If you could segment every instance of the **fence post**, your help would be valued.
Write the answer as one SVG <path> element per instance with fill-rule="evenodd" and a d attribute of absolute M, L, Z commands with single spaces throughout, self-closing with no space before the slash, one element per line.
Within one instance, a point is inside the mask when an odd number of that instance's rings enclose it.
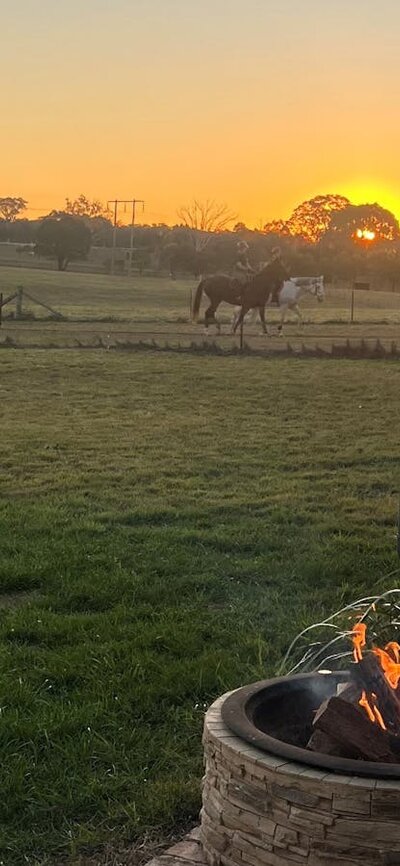
<path fill-rule="evenodd" d="M 240 326 L 240 349 L 242 352 L 243 348 L 243 340 L 244 328 L 244 324 L 243 319 Z"/>
<path fill-rule="evenodd" d="M 351 296 L 351 317 L 350 322 L 353 323 L 354 323 L 354 318 L 355 298 L 355 291 L 353 286 Z"/>
<path fill-rule="evenodd" d="M 0 328 L 2 324 L 2 318 L 3 300 L 3 293 L 0 293 Z"/>
<path fill-rule="evenodd" d="M 16 301 L 16 319 L 20 319 L 22 317 L 23 301 L 23 287 L 19 286 L 17 290 Z"/>

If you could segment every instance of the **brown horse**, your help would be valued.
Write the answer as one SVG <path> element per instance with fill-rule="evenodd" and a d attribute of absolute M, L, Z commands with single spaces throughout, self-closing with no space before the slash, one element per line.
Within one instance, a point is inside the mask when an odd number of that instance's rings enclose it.
<path fill-rule="evenodd" d="M 220 324 L 216 318 L 215 313 L 221 302 L 225 302 L 241 308 L 233 329 L 235 333 L 249 309 L 258 308 L 264 333 L 267 332 L 265 317 L 265 307 L 272 294 L 289 276 L 288 271 L 278 259 L 267 265 L 258 273 L 253 276 L 243 285 L 237 280 L 233 279 L 226 275 L 215 275 L 202 279 L 195 293 L 192 311 L 192 320 L 197 322 L 199 313 L 203 290 L 211 303 L 205 313 L 205 324 L 206 330 L 212 322 L 216 325 L 218 334 L 221 331 Z"/>

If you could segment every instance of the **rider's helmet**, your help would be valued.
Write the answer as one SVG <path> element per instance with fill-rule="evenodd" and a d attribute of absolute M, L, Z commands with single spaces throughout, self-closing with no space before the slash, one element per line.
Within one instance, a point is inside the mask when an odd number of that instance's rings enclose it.
<path fill-rule="evenodd" d="M 274 259 L 276 259 L 281 257 L 281 249 L 278 247 L 274 247 L 271 251 L 271 257 Z"/>

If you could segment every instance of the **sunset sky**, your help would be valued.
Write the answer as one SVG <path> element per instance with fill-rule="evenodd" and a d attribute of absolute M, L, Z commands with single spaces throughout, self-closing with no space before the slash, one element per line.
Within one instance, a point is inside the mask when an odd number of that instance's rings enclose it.
<path fill-rule="evenodd" d="M 358 202 L 377 200 L 400 216 L 400 117 L 398 109 L 400 66 L 398 39 L 400 24 L 400 0 L 198 0 L 17 0 L 1 7 L 2 134 L 0 140 L 0 196 L 19 194 L 30 201 L 30 216 L 38 216 L 81 192 L 103 200 L 135 196 L 146 200 L 145 220 L 174 222 L 177 208 L 195 197 L 221 200 L 251 227 L 288 214 L 297 203 L 318 193 L 339 192 Z"/>

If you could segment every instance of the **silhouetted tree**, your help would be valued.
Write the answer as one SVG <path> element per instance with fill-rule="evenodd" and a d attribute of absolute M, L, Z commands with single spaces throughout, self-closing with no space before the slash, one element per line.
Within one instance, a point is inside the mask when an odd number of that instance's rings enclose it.
<path fill-rule="evenodd" d="M 182 207 L 178 210 L 177 214 L 182 226 L 189 230 L 191 241 L 197 253 L 202 252 L 210 241 L 212 233 L 219 233 L 225 230 L 236 218 L 236 214 L 228 210 L 227 206 L 212 200 L 201 202 L 195 200 L 190 204 Z"/>
<path fill-rule="evenodd" d="M 4 197 L 0 199 L 0 215 L 6 222 L 13 222 L 21 212 L 25 210 L 27 206 L 27 201 L 20 197 Z"/>
<path fill-rule="evenodd" d="M 277 219 L 269 222 L 264 225 L 263 230 L 265 234 L 273 234 L 281 236 L 290 236 L 291 233 L 289 225 L 287 221 L 281 219 Z"/>
<path fill-rule="evenodd" d="M 66 198 L 65 212 L 73 215 L 90 218 L 95 218 L 100 217 L 106 219 L 110 218 L 110 212 L 106 206 L 99 200 L 89 200 L 85 195 L 81 194 L 76 199 L 72 200 Z"/>
<path fill-rule="evenodd" d="M 237 215 L 228 210 L 227 206 L 212 200 L 201 202 L 196 199 L 190 204 L 182 207 L 177 212 L 181 227 L 185 230 L 184 245 L 191 244 L 193 252 L 191 256 L 186 257 L 192 261 L 191 270 L 196 278 L 205 268 L 205 251 L 215 234 L 219 234 L 225 231 L 230 224 L 236 219 Z"/>
<path fill-rule="evenodd" d="M 91 246 L 91 233 L 83 218 L 62 212 L 52 212 L 49 216 L 43 219 L 37 231 L 35 253 L 42 256 L 54 257 L 57 261 L 58 271 L 65 271 L 69 262 L 73 260 L 86 258 Z"/>
<path fill-rule="evenodd" d="M 352 205 L 350 204 L 332 217 L 330 228 L 327 238 L 336 240 L 340 237 L 343 241 L 363 242 L 392 241 L 399 239 L 399 224 L 394 214 L 376 204 Z"/>
<path fill-rule="evenodd" d="M 277 233 L 281 235 L 290 235 L 299 237 L 309 242 L 317 242 L 325 234 L 329 227 L 334 213 L 343 209 L 350 204 L 349 200 L 341 195 L 329 194 L 315 197 L 300 204 L 294 211 L 288 221 L 276 220 L 264 227 L 265 232 Z"/>

